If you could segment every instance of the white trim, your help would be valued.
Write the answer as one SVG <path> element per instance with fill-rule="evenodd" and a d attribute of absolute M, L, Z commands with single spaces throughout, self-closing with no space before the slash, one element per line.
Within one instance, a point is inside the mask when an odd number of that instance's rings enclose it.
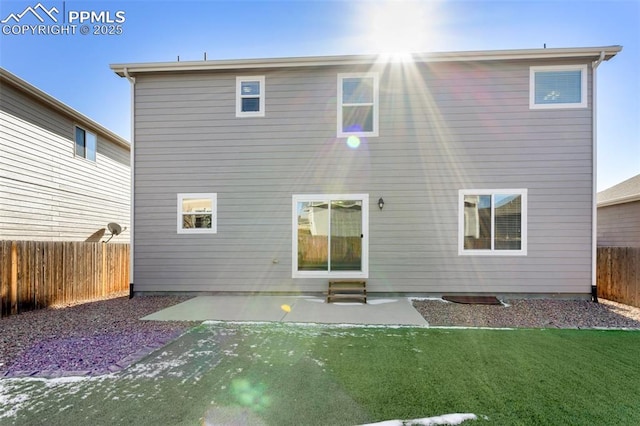
<path fill-rule="evenodd" d="M 177 193 L 177 234 L 217 234 L 217 193 Z M 182 211 L 183 200 L 189 198 L 210 199 L 212 203 L 211 222 L 211 228 L 182 228 L 183 219 L 182 217 L 185 212 Z"/>
<path fill-rule="evenodd" d="M 135 151 L 134 147 L 135 135 L 135 85 L 136 79 L 128 75 L 128 71 L 125 67 L 124 75 L 130 83 L 131 94 L 130 95 L 130 118 L 131 122 L 130 127 L 130 150 L 129 154 L 130 166 L 130 221 L 129 225 L 130 251 L 129 255 L 130 259 L 129 272 L 129 279 L 130 285 L 135 283 L 135 269 L 134 265 L 135 261 L 135 252 L 136 248 L 135 243 L 135 173 Z"/>
<path fill-rule="evenodd" d="M 74 153 L 74 157 L 85 160 L 93 164 L 97 164 L 98 142 L 98 135 L 82 126 L 74 123 L 73 132 Z M 77 151 L 77 147 L 78 143 L 76 137 L 77 139 L 77 128 L 83 131 L 85 135 L 84 141 L 84 145 L 85 155 L 79 155 Z M 93 159 L 88 158 L 87 153 L 87 134 L 94 136 L 95 140 L 95 150 L 94 154 L 95 158 Z"/>
<path fill-rule="evenodd" d="M 368 278 L 369 267 L 369 240 L 368 236 L 369 232 L 369 194 L 294 194 L 292 197 L 292 278 L 336 278 L 343 279 Z M 337 200 L 355 200 L 362 201 L 362 243 L 361 255 L 362 271 L 298 271 L 298 240 L 297 235 L 298 223 L 297 206 L 298 202 L 311 201 L 325 201 L 329 202 Z"/>
<path fill-rule="evenodd" d="M 337 137 L 344 137 L 355 136 L 360 137 L 378 137 L 379 121 L 379 75 L 375 72 L 365 72 L 363 73 L 339 73 L 337 76 L 337 127 Z M 373 109 L 373 127 L 372 131 L 352 132 L 345 132 L 342 127 L 343 121 L 343 108 L 346 106 L 357 106 L 359 105 L 366 106 L 371 105 Z M 343 103 L 343 80 L 347 78 L 373 78 L 373 99 L 372 103 L 350 104 Z"/>
<path fill-rule="evenodd" d="M 528 189 L 460 189 L 458 193 L 458 255 L 502 256 L 527 256 L 528 232 Z M 483 250 L 474 250 L 464 249 L 465 218 L 464 205 L 464 195 L 490 195 L 491 199 L 492 209 L 491 207 L 492 216 L 491 220 L 492 224 L 492 236 L 493 238 L 494 198 L 495 195 L 509 195 L 514 194 L 522 196 L 521 205 L 521 250 L 495 250 L 493 246 L 494 241 L 492 237 L 492 249 Z"/>
<path fill-rule="evenodd" d="M 126 67 L 130 74 L 179 71 L 213 70 L 268 69 L 303 67 L 353 65 L 369 65 L 380 63 L 384 55 L 373 54 L 367 55 L 327 56 L 249 59 L 167 62 L 145 63 L 111 64 L 109 68 L 122 77 Z M 581 58 L 597 59 L 604 50 L 606 60 L 610 59 L 623 49 L 620 45 L 612 46 L 567 48 L 523 49 L 471 51 L 419 53 L 411 54 L 411 60 L 416 63 L 455 62 L 536 59 Z"/>
<path fill-rule="evenodd" d="M 236 76 L 236 117 L 265 117 L 265 88 L 266 90 L 265 81 L 265 76 Z M 250 112 L 242 111 L 242 99 L 251 97 L 252 98 L 256 97 L 255 95 L 249 96 L 243 96 L 241 92 L 241 86 L 243 82 L 248 82 L 251 81 L 258 81 L 260 86 L 258 97 L 259 101 L 259 110 Z"/>
<path fill-rule="evenodd" d="M 530 109 L 556 109 L 579 108 L 587 108 L 588 104 L 587 78 L 588 74 L 588 68 L 586 64 L 580 64 L 576 65 L 566 65 L 544 66 L 530 66 L 529 91 L 529 103 Z M 535 75 L 537 72 L 554 71 L 577 71 L 581 71 L 581 101 L 577 103 L 561 103 L 539 104 L 535 104 Z"/>
<path fill-rule="evenodd" d="M 597 288 L 597 226 L 598 216 L 597 193 L 597 114 L 597 95 L 596 78 L 597 68 L 605 56 L 603 51 L 599 60 L 592 63 L 592 225 L 591 230 L 592 234 L 591 243 L 591 288 Z M 597 297 L 597 289 L 596 291 L 596 299 Z"/>

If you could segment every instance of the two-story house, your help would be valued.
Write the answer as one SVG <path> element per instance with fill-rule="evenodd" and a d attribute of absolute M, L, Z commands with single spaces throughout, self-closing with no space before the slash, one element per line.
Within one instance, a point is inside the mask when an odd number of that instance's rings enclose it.
<path fill-rule="evenodd" d="M 84 115 L 6 70 L 0 69 L 0 240 L 79 241 L 106 241 L 112 237 L 109 223 L 116 223 L 123 232 L 112 238 L 112 242 L 128 242 L 130 211 L 130 143 Z"/>
<path fill-rule="evenodd" d="M 115 64 L 110 67 L 131 83 L 134 127 L 133 278 L 136 292 L 233 292 L 318 293 L 326 290 L 328 280 L 365 280 L 369 293 L 420 294 L 558 294 L 568 297 L 589 297 L 595 280 L 595 177 L 596 68 L 622 50 L 619 46 L 600 47 L 432 53 L 400 58 L 372 55 L 128 64 Z"/>
<path fill-rule="evenodd" d="M 597 194 L 598 218 L 598 246 L 608 247 L 640 247 L 640 173 Z"/>

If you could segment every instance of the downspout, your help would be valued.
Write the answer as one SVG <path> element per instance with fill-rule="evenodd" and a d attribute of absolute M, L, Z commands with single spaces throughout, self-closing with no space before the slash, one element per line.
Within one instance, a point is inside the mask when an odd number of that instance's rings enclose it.
<path fill-rule="evenodd" d="M 598 304 L 597 287 L 597 99 L 596 70 L 605 58 L 605 52 L 602 51 L 598 59 L 592 62 L 592 159 L 593 163 L 592 168 L 592 255 L 591 300 Z"/>
<path fill-rule="evenodd" d="M 135 177 L 134 169 L 135 165 L 135 148 L 134 144 L 135 136 L 135 78 L 130 76 L 127 68 L 125 66 L 123 73 L 126 78 L 131 84 L 131 94 L 130 98 L 131 118 L 130 149 L 130 235 L 130 261 L 129 272 L 130 276 L 129 293 L 129 299 L 133 298 L 134 294 L 134 243 L 135 235 L 134 216 L 135 202 L 135 187 L 134 183 Z"/>

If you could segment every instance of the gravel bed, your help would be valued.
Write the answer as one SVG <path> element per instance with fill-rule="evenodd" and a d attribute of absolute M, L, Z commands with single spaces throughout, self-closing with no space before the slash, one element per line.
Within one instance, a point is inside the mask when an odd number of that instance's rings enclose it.
<path fill-rule="evenodd" d="M 428 322 L 430 326 L 488 327 L 505 328 L 607 328 L 640 329 L 640 309 L 601 299 L 599 304 L 585 301 L 546 299 L 516 299 L 503 301 L 503 305 L 476 305 L 452 303 L 439 300 L 416 300 L 412 302 L 414 306 Z"/>
<path fill-rule="evenodd" d="M 196 323 L 189 322 L 140 321 L 139 318 L 189 299 L 189 297 L 161 296 L 129 298 L 123 297 L 70 306 L 31 311 L 0 319 L 0 376 L 92 374 L 96 375 L 116 371 L 137 360 L 181 334 Z"/>
<path fill-rule="evenodd" d="M 0 377 L 29 375 L 52 376 L 77 374 L 97 375 L 120 370 L 170 341 L 198 323 L 188 322 L 143 321 L 139 318 L 189 299 L 183 296 L 147 296 L 130 299 L 122 297 L 60 308 L 38 310 L 0 319 Z M 623 328 L 640 329 L 640 309 L 604 300 L 597 304 L 586 301 L 528 299 L 524 300 L 507 300 L 503 306 L 468 305 L 445 302 L 441 300 L 417 300 L 412 303 L 432 326 L 448 326 L 530 328 Z"/>

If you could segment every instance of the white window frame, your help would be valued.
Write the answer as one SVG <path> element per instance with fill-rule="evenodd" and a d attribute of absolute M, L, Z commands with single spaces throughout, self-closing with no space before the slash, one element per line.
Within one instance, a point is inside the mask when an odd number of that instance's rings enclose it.
<path fill-rule="evenodd" d="M 297 194 L 292 196 L 292 278 L 338 278 L 343 279 L 368 278 L 369 267 L 369 240 L 368 236 L 369 232 L 369 194 Z M 362 201 L 362 224 L 361 253 L 362 271 L 298 271 L 298 222 L 297 205 L 299 202 L 312 201 L 321 201 L 356 200 Z"/>
<path fill-rule="evenodd" d="M 260 76 L 236 76 L 236 117 L 265 117 L 265 98 L 265 75 Z M 260 85 L 260 92 L 258 96 L 259 100 L 259 111 L 242 111 L 242 99 L 247 98 L 253 98 L 257 96 L 251 95 L 243 96 L 241 90 L 243 82 L 248 82 L 251 81 L 258 81 Z"/>
<path fill-rule="evenodd" d="M 463 189 L 459 190 L 458 203 L 458 255 L 464 255 L 497 256 L 527 256 L 528 232 L 528 189 L 519 189 Z M 494 236 L 495 229 L 494 212 L 494 195 L 505 195 L 508 194 L 521 195 L 521 250 L 495 250 L 494 245 L 495 241 Z M 491 249 L 464 249 L 465 224 L 464 197 L 468 195 L 491 195 Z"/>
<path fill-rule="evenodd" d="M 217 193 L 177 193 L 177 234 L 217 234 Z M 189 198 L 210 199 L 212 203 L 211 222 L 211 228 L 183 228 L 183 214 L 187 212 L 182 212 L 183 200 L 186 199 L 191 199 Z"/>
<path fill-rule="evenodd" d="M 337 77 L 337 137 L 344 137 L 355 136 L 360 137 L 377 137 L 379 134 L 379 77 L 377 72 L 366 72 L 364 73 L 339 73 Z M 357 106 L 372 105 L 373 109 L 373 129 L 369 132 L 365 131 L 357 132 L 345 132 L 343 129 L 343 107 L 348 106 Z M 343 80 L 347 78 L 373 78 L 373 102 L 370 104 L 359 103 L 361 104 L 343 104 Z"/>
<path fill-rule="evenodd" d="M 75 124 L 73 128 L 74 155 L 75 157 L 85 159 L 83 160 L 89 161 L 93 163 L 97 163 L 98 143 L 98 138 L 97 134 L 86 129 L 85 127 Z M 84 155 L 79 155 L 77 151 L 77 129 L 82 130 L 85 134 L 85 145 L 84 149 L 85 149 Z M 87 155 L 86 136 L 87 134 L 92 135 L 95 139 L 95 150 L 94 154 L 95 158 L 89 158 Z"/>
<path fill-rule="evenodd" d="M 529 97 L 530 109 L 556 109 L 579 108 L 587 108 L 587 103 L 588 93 L 587 82 L 588 68 L 586 64 L 579 64 L 577 65 L 567 65 L 545 66 L 531 66 L 530 69 Z M 535 73 L 549 71 L 549 72 L 562 71 L 577 71 L 581 71 L 581 101 L 574 103 L 562 103 L 540 104 L 535 104 Z"/>

